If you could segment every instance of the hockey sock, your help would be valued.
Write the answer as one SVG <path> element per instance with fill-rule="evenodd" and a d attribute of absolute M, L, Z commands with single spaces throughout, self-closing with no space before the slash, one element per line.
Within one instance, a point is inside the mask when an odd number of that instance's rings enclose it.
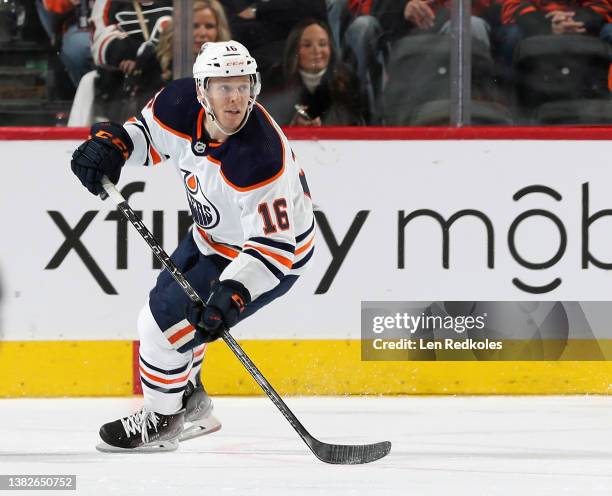
<path fill-rule="evenodd" d="M 197 379 L 199 378 L 204 357 L 206 349 L 207 344 L 205 343 L 201 345 L 193 348 L 193 362 L 189 379 L 194 385 L 197 385 L 199 381 Z"/>
<path fill-rule="evenodd" d="M 167 415 L 175 413 L 182 408 L 182 403 L 183 393 L 191 372 L 191 359 L 186 365 L 172 369 L 164 369 L 149 362 L 140 355 L 139 362 L 140 374 L 144 398 L 144 405 L 148 410 Z"/>

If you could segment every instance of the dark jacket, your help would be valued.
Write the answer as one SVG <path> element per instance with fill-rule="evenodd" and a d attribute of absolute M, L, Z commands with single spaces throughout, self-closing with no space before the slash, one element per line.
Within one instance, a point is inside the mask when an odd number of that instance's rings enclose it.
<path fill-rule="evenodd" d="M 389 42 L 393 42 L 413 32 L 416 28 L 416 26 L 404 18 L 404 9 L 409 0 L 374 0 L 372 5 L 371 14 L 377 18 L 382 26 L 385 37 Z M 451 0 L 435 0 L 430 6 L 436 15 L 435 24 L 431 31 L 435 32 L 439 30 L 445 22 L 449 20 L 450 16 L 450 8 Z M 472 0 L 472 14 L 476 16 L 486 17 L 491 6 L 491 0 Z"/>
<path fill-rule="evenodd" d="M 224 7 L 228 16 L 228 20 L 234 39 L 245 45 L 256 60 L 261 72 L 265 72 L 282 59 L 285 42 L 292 28 L 302 19 L 313 18 L 327 22 L 326 0 L 220 0 Z M 243 19 L 237 15 L 245 9 L 254 6 L 256 10 L 256 18 L 251 20 Z"/>
<path fill-rule="evenodd" d="M 311 93 L 304 85 L 299 75 L 295 81 L 287 82 L 279 66 L 275 67 L 268 79 L 269 83 L 262 88 L 263 92 L 260 101 L 280 125 L 290 125 L 296 113 L 295 104 L 304 105 L 309 116 L 314 119 L 320 117 L 323 125 L 338 125 L 355 126 L 364 125 L 367 121 L 365 98 L 354 73 L 345 64 L 337 64 L 335 68 L 327 71 L 322 78 L 318 87 Z"/>

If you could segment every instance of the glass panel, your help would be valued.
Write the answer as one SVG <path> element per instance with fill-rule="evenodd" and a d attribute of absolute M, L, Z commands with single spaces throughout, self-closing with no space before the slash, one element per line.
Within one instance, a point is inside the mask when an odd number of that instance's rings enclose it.
<path fill-rule="evenodd" d="M 385 42 L 388 53 L 385 83 L 382 100 L 382 120 L 385 125 L 394 126 L 448 126 L 450 121 L 450 41 L 449 30 L 450 10 L 445 2 L 430 2 L 419 0 L 411 0 L 407 2 L 387 2 L 388 10 L 379 14 L 385 37 Z"/>
<path fill-rule="evenodd" d="M 258 61 L 263 85 L 260 100 L 282 125 L 450 125 L 460 109 L 456 103 L 460 74 L 455 75 L 451 60 L 458 38 L 451 36 L 451 0 L 394 0 L 376 1 L 318 0 L 297 3 L 284 25 L 273 25 L 252 6 L 242 9 L 238 2 L 212 2 L 207 10 L 191 0 L 174 0 L 192 2 L 194 42 L 179 35 L 175 53 L 184 54 L 183 74 L 188 76 L 194 51 L 206 40 L 234 38 L 244 43 Z M 108 10 L 100 9 L 104 0 L 90 1 L 74 8 L 70 2 L 48 1 L 44 7 L 42 0 L 6 0 L 0 2 L 0 125 L 66 125 L 78 82 L 88 73 L 74 108 L 72 123 L 87 126 L 93 121 L 106 118 L 120 121 L 140 109 L 155 92 L 173 79 L 172 27 L 173 0 L 155 0 L 155 13 L 149 3 L 141 6 L 150 41 L 146 44 L 133 0 L 112 0 Z M 474 125 L 512 125 L 612 124 L 612 108 L 608 83 L 612 34 L 612 9 L 606 0 L 594 0 L 579 8 L 559 7 L 560 13 L 552 10 L 556 3 L 533 1 L 525 11 L 523 0 L 471 0 L 466 27 L 470 32 L 471 58 L 461 66 L 465 72 L 471 63 L 467 121 Z M 115 36 L 119 31 L 129 32 L 127 39 Z"/>
<path fill-rule="evenodd" d="M 512 93 L 507 81 L 507 77 L 504 72 L 504 67 L 500 60 L 499 47 L 496 43 L 501 23 L 501 0 L 472 0 L 471 13 L 468 24 L 471 35 L 471 59 L 472 69 L 471 94 L 471 124 L 478 126 L 495 126 L 512 125 L 516 123 L 515 114 L 512 104 Z"/>
<path fill-rule="evenodd" d="M 610 24 L 607 24 L 612 8 L 608 2 L 581 2 L 577 4 L 536 2 L 525 3 L 518 0 L 503 0 L 497 7 L 497 22 L 493 24 L 493 45 L 497 71 L 504 94 L 511 105 L 516 125 L 551 125 L 612 124 L 612 108 L 608 83 L 608 76 L 610 64 Z"/>
<path fill-rule="evenodd" d="M 266 40 L 247 44 L 249 37 L 236 25 L 236 39 L 244 42 L 256 59 L 262 78 L 261 102 L 281 125 L 314 126 L 360 126 L 377 122 L 374 112 L 375 90 L 380 94 L 383 74 L 378 57 L 382 57 L 379 47 L 380 30 L 374 17 L 350 11 L 347 2 L 337 2 L 328 13 L 324 2 L 302 3 L 302 17 L 297 10 L 293 22 L 273 33 L 268 33 Z"/>
<path fill-rule="evenodd" d="M 92 52 L 96 66 L 97 78 L 89 84 L 95 94 L 91 115 L 84 116 L 94 121 L 106 120 L 122 122 L 137 114 L 144 106 L 172 77 L 172 26 L 173 0 L 158 0 L 154 2 L 134 2 L 130 0 L 113 0 L 108 4 L 102 0 L 96 0 L 93 4 L 91 17 L 93 32 Z M 75 105 L 89 108 L 92 100 L 86 100 Z M 86 121 L 80 125 L 89 125 Z"/>

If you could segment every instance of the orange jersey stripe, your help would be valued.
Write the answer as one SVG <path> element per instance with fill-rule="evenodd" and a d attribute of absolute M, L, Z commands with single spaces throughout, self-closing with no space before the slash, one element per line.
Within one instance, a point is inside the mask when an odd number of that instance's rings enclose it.
<path fill-rule="evenodd" d="M 197 230 L 205 241 L 214 249 L 220 253 L 232 259 L 237 257 L 240 252 L 221 244 L 215 242 L 211 240 L 208 236 L 205 231 L 198 226 L 196 226 Z"/>
<path fill-rule="evenodd" d="M 314 235 L 309 242 L 301 247 L 295 251 L 295 254 L 296 256 L 307 250 L 313 243 L 314 241 Z"/>
<path fill-rule="evenodd" d="M 181 133 L 180 132 L 173 129 L 166 125 L 157 118 L 154 113 L 154 107 L 153 109 L 153 118 L 158 125 L 167 131 L 181 138 L 189 140 L 191 143 L 192 139 L 191 136 Z"/>
<path fill-rule="evenodd" d="M 202 108 L 199 113 L 198 115 L 197 122 L 197 139 L 199 140 L 201 138 L 202 124 L 204 112 L 204 108 Z"/>
<path fill-rule="evenodd" d="M 280 255 L 258 246 L 256 246 L 249 244 L 245 244 L 244 247 L 249 248 L 255 249 L 255 250 L 272 258 L 288 268 L 291 269 L 292 265 L 293 265 L 292 261 Z"/>
<path fill-rule="evenodd" d="M 153 163 L 155 165 L 161 162 L 161 158 L 159 154 L 153 146 L 151 144 L 150 149 L 150 151 Z"/>
<path fill-rule="evenodd" d="M 285 167 L 285 146 L 282 137 L 278 132 L 271 118 L 267 112 L 259 103 L 254 104 L 261 110 L 278 136 L 281 144 L 281 155 L 282 164 L 281 168 L 277 174 L 270 178 L 254 185 L 246 187 L 240 187 L 232 183 L 223 173 L 221 170 L 221 175 L 224 180 L 229 186 L 238 191 L 242 192 L 249 191 L 262 187 L 274 181 L 283 174 Z"/>
<path fill-rule="evenodd" d="M 274 181 L 283 174 L 285 168 L 284 163 L 281 169 L 277 174 L 270 178 L 254 185 L 246 187 L 240 187 L 234 184 L 226 178 L 226 177 L 221 170 L 221 175 L 225 182 L 231 187 L 236 190 L 241 192 L 250 191 L 264 186 Z"/>

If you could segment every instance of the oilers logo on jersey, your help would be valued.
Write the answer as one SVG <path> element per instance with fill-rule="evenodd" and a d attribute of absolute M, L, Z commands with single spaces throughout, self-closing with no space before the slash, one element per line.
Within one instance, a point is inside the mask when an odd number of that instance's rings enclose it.
<path fill-rule="evenodd" d="M 188 199 L 194 222 L 199 226 L 206 229 L 211 229 L 218 225 L 220 218 L 219 211 L 208 199 L 202 191 L 198 177 L 194 174 L 188 171 L 181 169 L 183 173 L 183 177 Z"/>

